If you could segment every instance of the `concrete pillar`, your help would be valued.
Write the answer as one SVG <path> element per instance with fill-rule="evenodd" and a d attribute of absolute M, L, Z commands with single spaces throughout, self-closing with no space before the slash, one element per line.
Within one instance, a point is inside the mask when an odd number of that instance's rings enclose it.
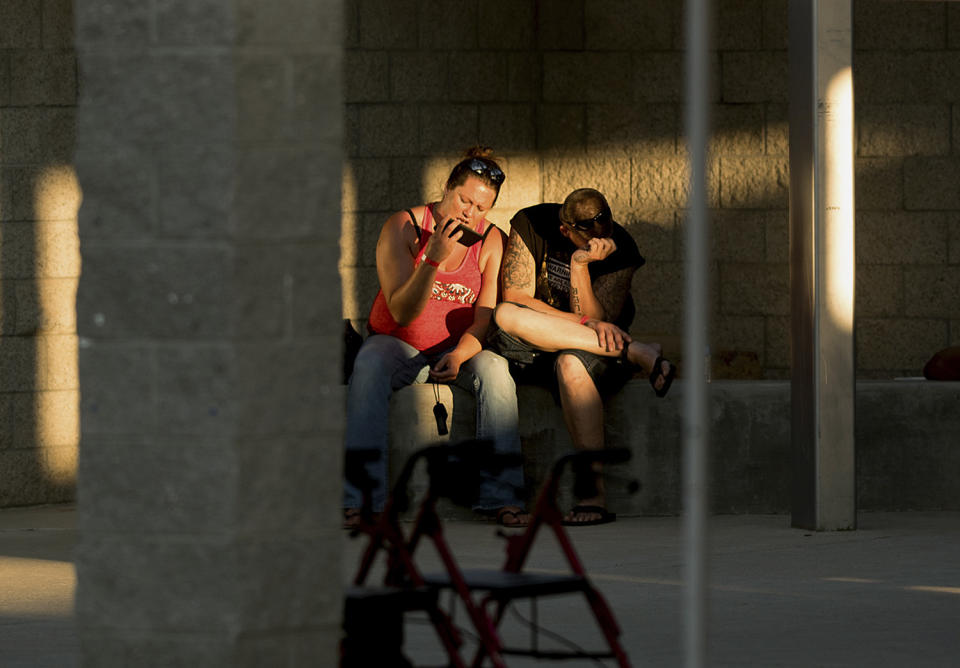
<path fill-rule="evenodd" d="M 341 3 L 337 0 L 165 0 L 161 2 L 76 1 L 76 29 L 81 77 L 77 163 L 84 198 L 80 213 L 82 272 L 77 300 L 81 402 L 77 619 L 84 665 L 97 666 L 334 666 L 341 608 L 339 523 L 341 437 L 339 235 L 341 136 Z"/>
<path fill-rule="evenodd" d="M 853 316 L 854 301 L 853 102 L 851 2 L 832 0 L 792 0 L 789 7 L 790 55 L 790 230 L 792 377 L 793 525 L 807 529 L 834 530 L 855 528 L 854 408 L 855 380 Z"/>

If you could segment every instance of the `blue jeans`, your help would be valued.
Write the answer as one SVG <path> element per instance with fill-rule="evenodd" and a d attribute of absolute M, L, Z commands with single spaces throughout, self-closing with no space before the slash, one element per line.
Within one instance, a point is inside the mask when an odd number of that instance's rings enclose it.
<path fill-rule="evenodd" d="M 379 449 L 382 454 L 380 460 L 367 464 L 367 470 L 377 483 L 373 495 L 374 512 L 382 511 L 386 499 L 389 402 L 393 392 L 410 384 L 428 382 L 428 369 L 442 354 L 428 356 L 401 340 L 387 335 L 370 335 L 363 344 L 356 358 L 347 393 L 347 419 L 345 440 L 347 449 Z M 516 389 L 505 358 L 484 349 L 462 365 L 453 384 L 472 393 L 476 404 L 476 438 L 492 440 L 496 453 L 521 454 Z M 509 505 L 522 506 L 518 494 L 523 485 L 522 469 L 517 466 L 508 468 L 495 475 L 484 475 L 475 508 L 481 510 L 493 510 Z M 362 493 L 345 480 L 343 508 L 359 508 L 362 504 Z"/>

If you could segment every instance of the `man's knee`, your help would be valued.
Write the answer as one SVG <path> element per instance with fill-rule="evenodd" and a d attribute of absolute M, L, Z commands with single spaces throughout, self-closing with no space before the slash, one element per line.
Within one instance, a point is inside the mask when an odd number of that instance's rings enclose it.
<path fill-rule="evenodd" d="M 577 355 L 560 351 L 555 360 L 554 368 L 558 380 L 561 384 L 569 382 L 582 380 L 589 375 L 583 362 Z"/>
<path fill-rule="evenodd" d="M 493 312 L 492 319 L 495 324 L 501 329 L 509 333 L 515 332 L 516 326 L 517 318 L 522 308 L 511 302 L 502 302 L 495 307 Z"/>

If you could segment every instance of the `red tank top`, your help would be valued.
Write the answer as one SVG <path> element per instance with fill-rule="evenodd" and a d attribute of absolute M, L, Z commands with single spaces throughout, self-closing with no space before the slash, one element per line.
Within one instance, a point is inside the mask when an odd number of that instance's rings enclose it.
<path fill-rule="evenodd" d="M 481 288 L 481 274 L 479 266 L 479 254 L 482 243 L 477 243 L 469 247 L 460 266 L 452 271 L 437 271 L 431 295 L 423 311 L 412 323 L 404 327 L 399 326 L 391 315 L 382 291 L 378 291 L 369 315 L 368 328 L 372 333 L 392 335 L 428 354 L 433 354 L 455 346 L 474 318 L 474 304 Z M 415 268 L 423 259 L 426 245 L 433 231 L 433 205 L 428 205 L 425 209 L 422 233 L 414 263 Z M 483 235 L 487 223 L 483 219 L 475 230 Z"/>

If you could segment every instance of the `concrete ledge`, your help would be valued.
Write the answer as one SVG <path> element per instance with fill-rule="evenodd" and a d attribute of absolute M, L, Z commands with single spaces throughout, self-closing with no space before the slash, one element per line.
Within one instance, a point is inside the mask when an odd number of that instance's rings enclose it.
<path fill-rule="evenodd" d="M 871 511 L 960 510 L 960 383 L 921 381 L 862 381 L 857 383 L 856 415 L 858 508 Z M 791 465 L 790 440 L 790 381 L 719 381 L 711 384 L 712 407 L 710 481 L 711 510 L 716 513 L 789 513 L 790 507 Z M 645 379 L 636 379 L 608 403 L 606 414 L 607 444 L 629 447 L 635 455 L 629 464 L 618 468 L 618 474 L 635 477 L 644 485 L 637 495 L 626 494 L 623 481 L 612 477 L 607 481 L 610 510 L 626 515 L 669 515 L 681 513 L 681 414 L 685 383 L 676 381 L 668 397 L 658 400 Z M 449 436 L 438 437 L 432 411 L 435 400 L 432 384 L 406 387 L 392 397 L 390 462 L 394 470 L 418 447 L 438 440 L 471 438 L 474 433 L 474 404 L 471 396 L 458 388 L 439 386 L 440 396 L 451 415 Z M 535 491 L 553 459 L 572 449 L 560 409 L 546 389 L 522 385 L 518 390 L 521 435 L 529 490 Z M 415 484 L 423 488 L 422 476 Z"/>

